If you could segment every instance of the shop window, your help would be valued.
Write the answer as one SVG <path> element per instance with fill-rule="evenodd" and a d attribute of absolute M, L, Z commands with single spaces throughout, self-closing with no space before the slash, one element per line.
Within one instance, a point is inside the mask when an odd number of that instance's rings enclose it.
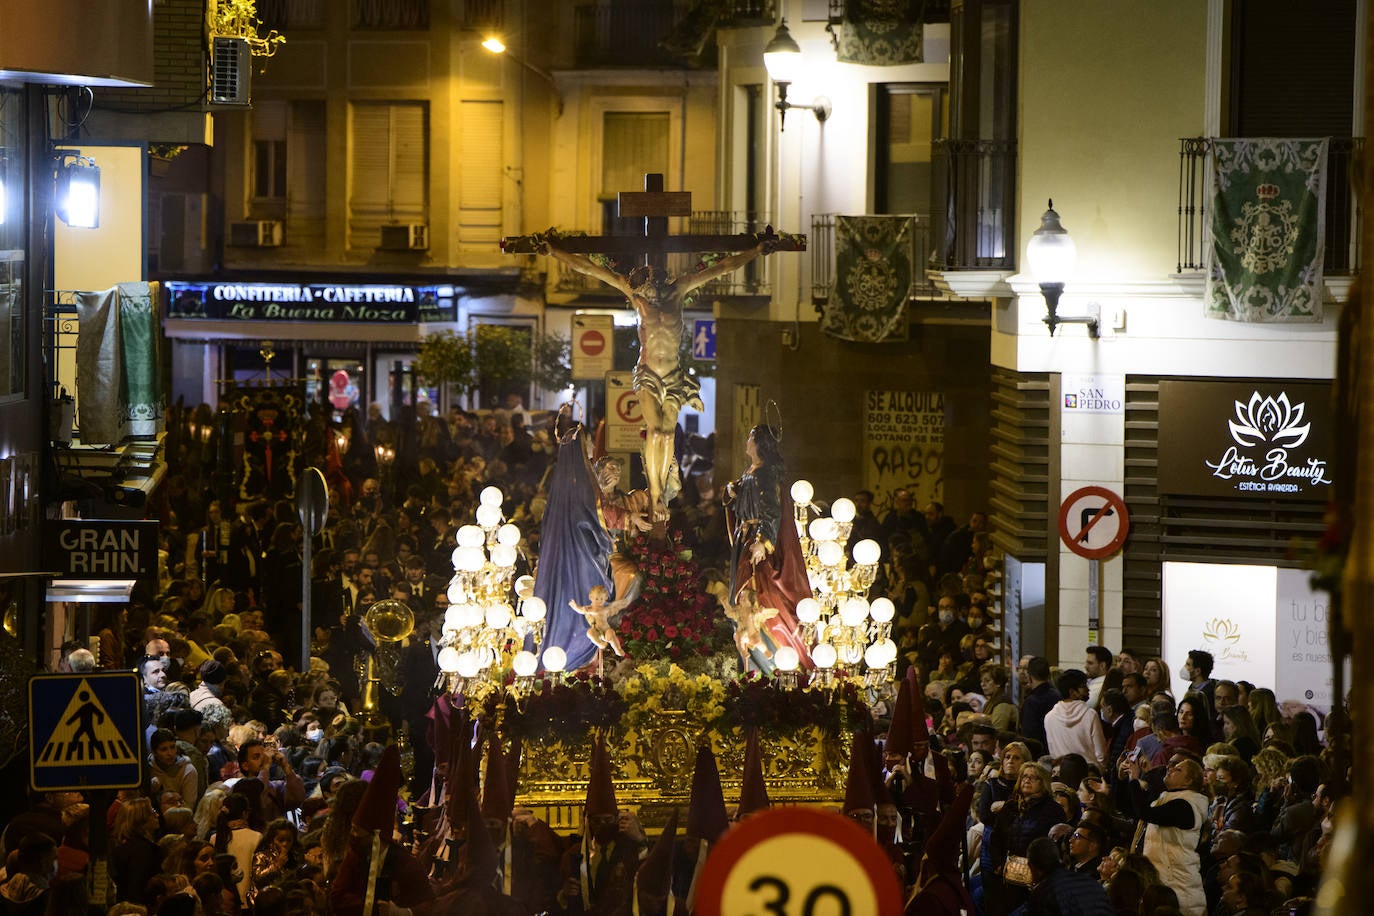
<path fill-rule="evenodd" d="M 385 224 L 425 223 L 427 214 L 428 133 L 428 110 L 425 102 L 355 102 L 350 105 L 349 246 L 355 249 L 376 249 L 380 241 L 380 227 Z"/>
<path fill-rule="evenodd" d="M 643 219 L 618 217 L 618 192 L 642 189 L 644 173 L 668 173 L 670 160 L 669 150 L 670 116 L 669 112 L 613 112 L 605 112 L 603 120 L 601 193 L 598 198 L 601 204 L 603 233 L 610 235 L 638 235 L 642 233 Z"/>

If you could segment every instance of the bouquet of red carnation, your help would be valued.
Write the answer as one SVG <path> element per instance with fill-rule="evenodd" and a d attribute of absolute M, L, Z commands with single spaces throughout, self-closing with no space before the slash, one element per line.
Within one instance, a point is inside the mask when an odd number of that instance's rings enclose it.
<path fill-rule="evenodd" d="M 638 599 L 623 611 L 617 629 L 627 654 L 638 660 L 664 659 L 679 661 L 695 656 L 707 656 L 732 646 L 731 628 L 722 615 L 718 614 L 716 602 L 704 589 L 700 568 L 693 560 L 691 552 L 683 547 L 680 533 L 673 532 L 661 540 L 653 540 L 643 534 L 630 540 L 629 551 L 644 579 Z"/>

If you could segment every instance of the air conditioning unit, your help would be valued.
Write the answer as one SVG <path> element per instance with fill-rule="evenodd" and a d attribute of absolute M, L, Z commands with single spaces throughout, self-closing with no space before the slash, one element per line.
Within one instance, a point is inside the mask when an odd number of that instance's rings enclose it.
<path fill-rule="evenodd" d="M 383 225 L 380 229 L 380 241 L 379 248 L 385 250 L 427 250 L 429 246 L 428 237 L 428 227 L 426 223 L 402 224 Z"/>
<path fill-rule="evenodd" d="M 251 102 L 251 50 L 247 39 L 230 37 L 214 37 L 212 41 L 210 85 L 210 103 L 217 105 L 247 107 Z"/>
<path fill-rule="evenodd" d="M 230 223 L 229 245 L 240 247 L 278 247 L 282 245 L 283 237 L 283 223 L 279 220 L 252 220 Z"/>

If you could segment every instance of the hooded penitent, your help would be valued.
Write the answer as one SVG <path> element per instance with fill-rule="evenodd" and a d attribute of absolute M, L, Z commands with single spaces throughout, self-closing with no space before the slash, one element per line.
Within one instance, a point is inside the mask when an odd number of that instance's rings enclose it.
<path fill-rule="evenodd" d="M 598 815 L 618 816 L 618 808 L 609 760 L 605 749 L 604 738 L 598 735 L 593 745 L 590 760 L 590 775 L 586 801 L 586 815 L 588 819 Z"/>
<path fill-rule="evenodd" d="M 674 910 L 671 889 L 671 881 L 673 870 L 673 857 L 679 817 L 678 809 L 674 808 L 663 830 L 648 855 L 642 862 L 636 874 L 633 903 L 635 916 L 671 916 Z"/>
<path fill-rule="evenodd" d="M 867 811 L 873 816 L 876 812 L 877 797 L 874 792 L 869 762 L 872 742 L 865 732 L 859 731 L 854 734 L 851 748 L 850 761 L 847 776 L 843 811 L 847 816 L 856 811 Z"/>
<path fill-rule="evenodd" d="M 728 830 L 729 820 L 715 757 L 708 744 L 703 744 L 698 748 L 692 785 L 686 829 L 686 835 L 714 843 Z"/>
<path fill-rule="evenodd" d="M 960 785 L 949 808 L 945 811 L 937 827 L 926 840 L 917 883 L 919 888 L 937 876 L 957 876 L 959 872 L 959 862 L 962 838 L 971 804 L 973 791 L 972 784 L 965 782 Z"/>
<path fill-rule="evenodd" d="M 904 758 L 911 753 L 912 737 L 912 707 L 911 684 L 909 679 L 903 679 L 899 684 L 884 748 L 885 755 Z"/>
<path fill-rule="evenodd" d="M 740 818 L 755 812 L 769 808 L 771 804 L 768 795 L 763 773 L 758 728 L 751 728 L 748 733 L 743 768 L 741 795 L 738 813 Z"/>
<path fill-rule="evenodd" d="M 403 780 L 398 749 L 395 745 L 387 745 L 373 776 L 366 789 L 353 819 L 354 826 L 379 836 L 383 843 L 391 843 L 397 811 L 397 799 Z"/>

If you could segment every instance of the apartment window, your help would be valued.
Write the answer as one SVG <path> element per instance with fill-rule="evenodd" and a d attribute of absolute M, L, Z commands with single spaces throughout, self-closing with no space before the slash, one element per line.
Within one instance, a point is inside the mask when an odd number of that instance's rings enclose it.
<path fill-rule="evenodd" d="M 1016 4 L 1009 0 L 966 0 L 960 6 L 951 8 L 950 80 L 952 97 L 950 137 L 967 140 L 1014 140 L 1016 136 L 1017 62 L 1016 48 L 1018 25 Z"/>
<path fill-rule="evenodd" d="M 617 199 L 619 191 L 630 191 L 642 189 L 644 173 L 668 173 L 669 159 L 670 116 L 669 112 L 605 112 L 603 123 L 602 173 L 600 200 L 602 208 L 604 234 L 641 234 L 643 224 L 641 219 L 621 219 L 618 215 Z"/>
<path fill-rule="evenodd" d="M 880 84 L 875 87 L 876 133 L 874 175 L 874 213 L 929 215 L 931 208 L 932 143 L 944 136 L 946 125 L 945 89 L 942 85 L 924 84 Z"/>
<path fill-rule="evenodd" d="M 288 104 L 284 102 L 258 102 L 253 111 L 252 182 L 251 195 L 257 201 L 285 200 L 286 195 L 288 164 Z"/>
<path fill-rule="evenodd" d="M 1356 0 L 1330 0 L 1304 8 L 1302 15 L 1294 15 L 1293 5 L 1283 0 L 1248 0 L 1232 4 L 1231 32 L 1230 135 L 1240 137 L 1350 137 L 1353 125 L 1356 46 L 1362 40 L 1356 27 Z"/>
<path fill-rule="evenodd" d="M 352 28 L 360 30 L 427 30 L 430 22 L 430 0 L 353 0 L 351 24 Z"/>
<path fill-rule="evenodd" d="M 381 225 L 385 224 L 426 222 L 427 209 L 428 133 L 428 105 L 423 102 L 358 102 L 350 105 L 349 245 L 353 248 L 375 248 L 379 242 Z"/>

